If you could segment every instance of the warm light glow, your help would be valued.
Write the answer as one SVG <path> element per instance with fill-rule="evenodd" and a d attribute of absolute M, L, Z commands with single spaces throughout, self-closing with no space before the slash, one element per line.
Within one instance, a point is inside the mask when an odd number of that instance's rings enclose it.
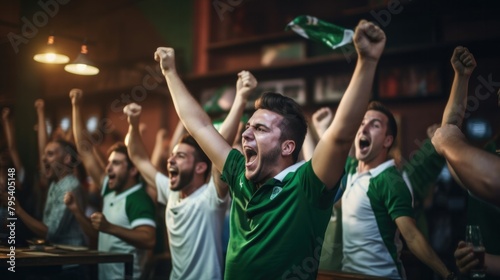
<path fill-rule="evenodd" d="M 69 58 L 68 56 L 62 54 L 58 54 L 54 49 L 54 36 L 49 36 L 47 46 L 44 52 L 37 54 L 33 57 L 34 60 L 38 62 L 52 64 L 63 64 L 68 63 L 70 59 Z"/>
<path fill-rule="evenodd" d="M 99 73 L 99 69 L 93 66 L 84 64 L 78 64 L 80 63 L 76 64 L 70 64 L 66 65 L 64 69 L 68 72 L 75 74 L 82 75 L 95 75 Z"/>
<path fill-rule="evenodd" d="M 81 75 L 96 75 L 99 73 L 99 69 L 91 64 L 92 64 L 87 57 L 88 49 L 87 51 L 87 47 L 84 43 L 81 47 L 81 51 L 77 58 L 70 64 L 67 64 L 64 68 L 66 71 L 74 74 Z"/>
<path fill-rule="evenodd" d="M 68 63 L 70 59 L 67 56 L 50 52 L 51 53 L 46 53 L 36 54 L 33 58 L 34 60 L 42 63 L 57 64 L 63 64 Z"/>

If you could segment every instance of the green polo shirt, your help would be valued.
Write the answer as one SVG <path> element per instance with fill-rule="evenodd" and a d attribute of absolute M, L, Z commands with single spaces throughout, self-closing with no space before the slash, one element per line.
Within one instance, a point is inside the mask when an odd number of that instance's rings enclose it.
<path fill-rule="evenodd" d="M 324 185 L 314 173 L 310 162 L 301 162 L 289 167 L 257 189 L 253 183 L 245 178 L 245 158 L 238 150 L 232 150 L 225 163 L 222 179 L 229 184 L 232 197 L 232 203 L 230 219 L 230 238 L 227 253 L 225 279 L 316 279 L 325 231 L 332 212 L 333 197 L 337 190 L 339 184 L 328 192 Z"/>

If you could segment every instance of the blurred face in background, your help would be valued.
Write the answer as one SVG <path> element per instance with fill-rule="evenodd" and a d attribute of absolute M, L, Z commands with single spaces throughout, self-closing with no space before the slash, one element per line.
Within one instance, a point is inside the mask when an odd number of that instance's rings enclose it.
<path fill-rule="evenodd" d="M 67 153 L 59 143 L 55 142 L 50 142 L 45 146 L 44 154 L 42 160 L 45 168 L 45 175 L 47 179 L 57 181 L 67 175 L 67 174 L 72 172 L 71 168 L 69 165 L 71 160 L 71 156 Z"/>

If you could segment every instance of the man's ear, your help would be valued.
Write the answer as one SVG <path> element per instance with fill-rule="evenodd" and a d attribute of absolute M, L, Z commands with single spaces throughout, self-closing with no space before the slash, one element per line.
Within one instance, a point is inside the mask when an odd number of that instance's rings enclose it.
<path fill-rule="evenodd" d="M 383 147 L 386 148 L 390 148 L 394 141 L 394 137 L 391 135 L 387 135 L 384 140 Z"/>
<path fill-rule="evenodd" d="M 71 154 L 67 153 L 66 152 L 63 158 L 63 162 L 66 166 L 70 166 L 72 162 L 71 158 Z"/>
<path fill-rule="evenodd" d="M 292 140 L 286 140 L 282 143 L 281 147 L 282 151 L 282 155 L 285 156 L 291 156 L 294 151 L 296 147 L 295 142 Z"/>
<path fill-rule="evenodd" d="M 135 167 L 132 167 L 129 169 L 129 173 L 130 177 L 134 178 L 135 177 L 136 177 L 138 173 L 138 169 L 134 166 Z"/>
<path fill-rule="evenodd" d="M 203 162 L 197 162 L 195 166 L 195 172 L 198 174 L 204 174 L 206 171 L 208 167 L 207 163 Z"/>

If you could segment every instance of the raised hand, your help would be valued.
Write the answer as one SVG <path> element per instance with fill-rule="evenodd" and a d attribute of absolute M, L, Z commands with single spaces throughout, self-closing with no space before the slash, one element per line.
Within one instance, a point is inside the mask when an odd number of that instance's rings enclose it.
<path fill-rule="evenodd" d="M 42 99 L 38 99 L 36 100 L 35 101 L 34 106 L 37 111 L 44 110 L 44 100 Z"/>
<path fill-rule="evenodd" d="M 456 74 L 468 76 L 470 76 L 477 65 L 474 57 L 469 51 L 467 48 L 461 46 L 457 46 L 454 51 L 450 61 Z"/>
<path fill-rule="evenodd" d="M 433 137 L 435 132 L 440 126 L 440 124 L 436 124 L 438 123 L 434 124 L 433 124 L 428 127 L 426 131 L 427 135 L 429 139 L 433 139 L 431 138 Z"/>
<path fill-rule="evenodd" d="M 66 192 L 63 199 L 64 202 L 67 207 L 71 212 L 75 212 L 79 210 L 77 202 L 72 192 Z"/>
<path fill-rule="evenodd" d="M 442 145 L 446 145 L 447 142 L 459 140 L 463 140 L 466 138 L 465 137 L 458 127 L 455 125 L 450 124 L 446 124 L 436 130 L 433 137 L 432 138 L 432 143 L 439 154 L 443 153 Z"/>
<path fill-rule="evenodd" d="M 256 88 L 258 83 L 255 77 L 248 71 L 242 71 L 238 73 L 238 78 L 236 86 L 236 94 L 240 96 L 245 100 L 247 100 L 252 91 Z"/>
<path fill-rule="evenodd" d="M 176 71 L 175 66 L 175 53 L 173 48 L 161 47 L 159 47 L 154 54 L 154 59 L 158 62 L 160 63 L 160 67 L 162 71 L 163 74 L 165 75 L 170 72 L 174 72 Z"/>
<path fill-rule="evenodd" d="M 83 91 L 80 89 L 74 88 L 76 89 L 71 89 L 69 94 L 70 100 L 71 98 L 72 105 L 77 105 L 79 104 L 81 100 L 83 95 Z"/>
<path fill-rule="evenodd" d="M 167 129 L 163 128 L 161 128 L 157 131 L 156 136 L 156 141 L 157 143 L 161 143 L 166 140 L 168 139 L 168 133 Z"/>
<path fill-rule="evenodd" d="M 139 119 L 142 109 L 143 108 L 139 105 L 135 103 L 131 103 L 127 105 L 123 108 L 124 115 L 125 114 L 126 114 L 128 118 L 127 118 L 129 123 L 132 125 L 138 125 L 139 123 Z"/>
<path fill-rule="evenodd" d="M 385 34 L 382 29 L 381 29 L 373 23 L 365 20 L 361 20 L 355 29 L 355 33 L 353 39 L 356 50 L 360 59 L 371 60 L 378 61 L 383 51 L 385 46 L 386 38 Z"/>
<path fill-rule="evenodd" d="M 321 136 L 326 130 L 331 123 L 333 119 L 333 114 L 330 108 L 326 107 L 323 107 L 313 113 L 312 118 L 312 122 L 315 129 L 318 134 L 318 135 L 321 139 Z"/>
<path fill-rule="evenodd" d="M 8 108 L 3 108 L 2 113 L 2 120 L 7 121 L 8 121 L 10 112 L 10 109 Z"/>
<path fill-rule="evenodd" d="M 107 220 L 103 213 L 99 212 L 94 212 L 90 217 L 92 225 L 95 229 L 100 231 L 107 232 L 105 231 L 109 228 L 110 224 Z"/>

